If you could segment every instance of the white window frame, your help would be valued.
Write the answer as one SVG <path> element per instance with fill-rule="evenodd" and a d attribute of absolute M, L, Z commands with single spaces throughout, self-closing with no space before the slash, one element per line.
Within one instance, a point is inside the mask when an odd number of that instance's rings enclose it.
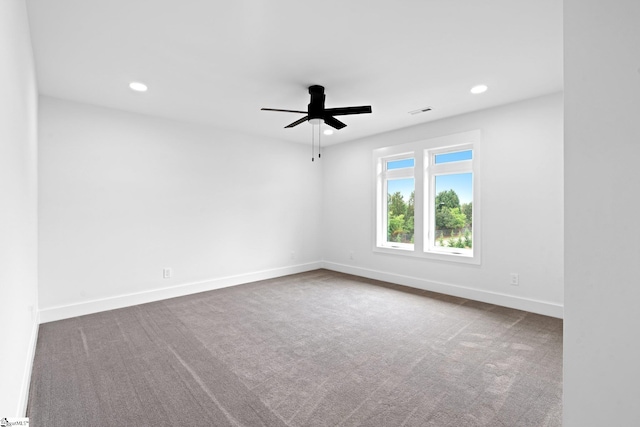
<path fill-rule="evenodd" d="M 376 149 L 373 152 L 373 167 L 375 178 L 374 193 L 374 237 L 373 248 L 374 252 L 472 264 L 481 264 L 481 233 L 480 150 L 481 134 L 480 130 L 469 131 L 410 143 Z M 460 253 L 459 250 L 438 247 L 433 244 L 431 237 L 435 232 L 435 176 L 453 173 L 467 173 L 472 172 L 473 216 L 472 238 L 473 246 L 471 253 Z M 387 242 L 387 180 L 413 177 L 415 182 L 414 203 L 414 245 Z M 444 153 L 465 150 L 473 150 L 472 160 L 435 164 L 435 155 Z M 386 162 L 405 158 L 414 158 L 414 167 L 409 176 L 409 168 L 386 171 Z"/>

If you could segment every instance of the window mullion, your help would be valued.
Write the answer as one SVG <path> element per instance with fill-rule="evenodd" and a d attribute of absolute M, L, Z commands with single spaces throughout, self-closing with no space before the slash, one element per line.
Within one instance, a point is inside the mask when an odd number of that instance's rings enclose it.
<path fill-rule="evenodd" d="M 430 171 L 435 175 L 439 174 L 462 173 L 469 172 L 473 172 L 473 165 L 471 161 L 465 161 L 461 162 L 449 163 L 434 165 L 430 165 Z"/>
<path fill-rule="evenodd" d="M 424 225 L 422 220 L 424 213 L 424 183 L 423 179 L 424 173 L 424 157 L 417 152 L 415 156 L 414 181 L 414 248 L 416 252 L 422 253 L 424 249 L 424 245 L 425 241 L 424 236 Z"/>
<path fill-rule="evenodd" d="M 424 170 L 424 188 L 423 195 L 425 199 L 423 204 L 425 212 L 422 217 L 424 229 L 423 235 L 425 243 L 424 242 L 423 251 L 432 251 L 432 240 L 435 230 L 434 226 L 435 222 L 433 216 L 435 212 L 434 207 L 434 194 L 435 190 L 434 179 L 434 166 L 432 162 L 432 156 L 429 150 L 425 150 L 423 158 L 426 164 Z"/>

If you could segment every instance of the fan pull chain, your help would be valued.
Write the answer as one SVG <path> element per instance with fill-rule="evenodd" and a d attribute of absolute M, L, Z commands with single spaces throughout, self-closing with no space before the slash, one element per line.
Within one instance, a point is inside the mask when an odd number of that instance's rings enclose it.
<path fill-rule="evenodd" d="M 322 128 L 321 130 L 322 125 L 320 123 L 318 126 L 318 157 L 320 160 L 321 156 L 321 138 Z"/>
<path fill-rule="evenodd" d="M 312 123 L 310 123 L 311 124 L 312 142 L 311 146 L 312 156 L 312 163 L 315 159 L 315 135 L 316 125 Z M 318 145 L 317 150 L 319 160 L 321 157 L 321 135 L 322 131 L 321 124 L 317 124 L 318 136 Z"/>
<path fill-rule="evenodd" d="M 313 158 L 315 157 L 314 148 L 314 140 L 315 136 L 313 123 L 311 127 L 312 139 L 311 149 L 312 153 L 312 163 L 315 159 Z"/>

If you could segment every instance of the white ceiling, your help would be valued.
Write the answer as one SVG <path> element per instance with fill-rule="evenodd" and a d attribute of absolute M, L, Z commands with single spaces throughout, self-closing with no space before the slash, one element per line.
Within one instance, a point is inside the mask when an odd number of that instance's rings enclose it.
<path fill-rule="evenodd" d="M 309 100 L 307 87 L 315 83 L 326 87 L 326 108 L 371 105 L 374 113 L 339 118 L 349 126 L 322 140 L 324 144 L 343 142 L 390 130 L 562 90 L 562 0 L 326 0 L 320 1 L 292 0 L 27 0 L 40 94 L 141 113 L 201 123 L 269 137 L 308 143 L 311 135 L 308 123 L 291 129 L 282 128 L 303 115 L 260 111 L 260 107 L 305 110 Z M 150 88 L 146 93 L 133 93 L 127 86 L 133 80 L 145 82 Z M 490 87 L 483 95 L 470 95 L 469 88 L 482 82 Z M 407 112 L 429 106 L 432 111 L 414 116 Z"/>

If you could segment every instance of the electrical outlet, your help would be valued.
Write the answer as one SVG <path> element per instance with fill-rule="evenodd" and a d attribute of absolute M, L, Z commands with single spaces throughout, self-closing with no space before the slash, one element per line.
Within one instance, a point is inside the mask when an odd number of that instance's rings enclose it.
<path fill-rule="evenodd" d="M 354 259 L 354 253 L 352 249 L 349 253 L 349 259 L 352 260 Z"/>
<path fill-rule="evenodd" d="M 167 279 L 171 278 L 172 274 L 172 269 L 170 268 L 164 268 L 163 271 L 163 278 L 165 279 Z"/>
<path fill-rule="evenodd" d="M 518 286 L 519 284 L 519 274 L 517 273 L 511 273 L 510 276 L 510 284 L 513 286 Z"/>
<path fill-rule="evenodd" d="M 290 256 L 290 257 L 293 261 L 296 257 L 295 251 L 291 251 Z"/>

